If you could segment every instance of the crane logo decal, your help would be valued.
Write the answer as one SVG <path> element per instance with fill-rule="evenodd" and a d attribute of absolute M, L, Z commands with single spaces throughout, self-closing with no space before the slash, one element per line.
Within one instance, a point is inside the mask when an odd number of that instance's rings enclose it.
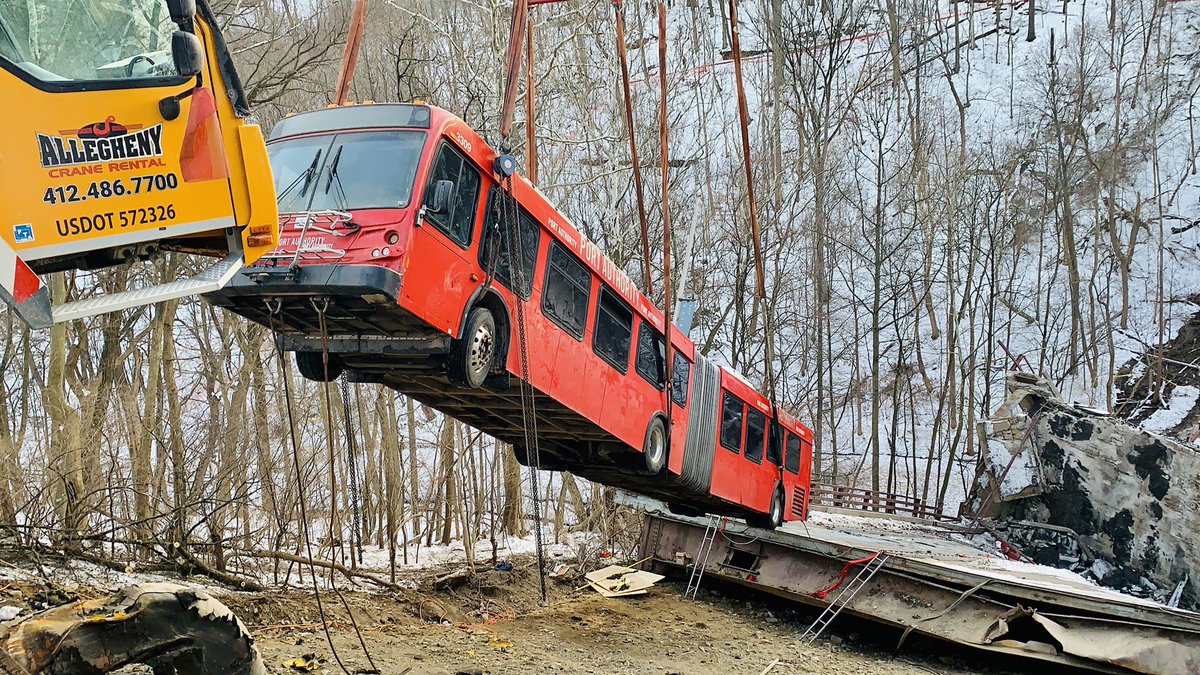
<path fill-rule="evenodd" d="M 140 125 L 126 125 L 117 123 L 114 116 L 109 116 L 104 121 L 93 123 L 76 130 L 59 131 L 56 135 L 37 133 L 42 168 L 50 169 L 120 160 L 140 160 L 162 156 L 162 124 L 144 128 Z"/>

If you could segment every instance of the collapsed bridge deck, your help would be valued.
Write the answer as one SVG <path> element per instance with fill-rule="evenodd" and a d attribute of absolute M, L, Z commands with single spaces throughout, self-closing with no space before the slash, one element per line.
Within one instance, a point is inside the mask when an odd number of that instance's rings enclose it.
<path fill-rule="evenodd" d="M 960 526 L 877 515 L 852 515 L 845 512 L 817 512 L 805 523 L 791 523 L 776 531 L 759 530 L 732 520 L 723 521 L 704 568 L 706 574 L 822 608 L 828 603 L 815 595 L 836 584 L 847 561 L 860 559 L 881 551 L 889 553 L 884 567 L 846 606 L 845 612 L 921 634 L 989 651 L 1114 673 L 1200 673 L 1200 615 L 1096 586 L 1070 571 L 1007 559 L 986 537 L 972 537 Z M 687 568 L 698 551 L 709 520 L 672 515 L 663 507 L 638 499 L 648 510 L 641 537 L 642 556 L 652 556 L 651 565 L 662 568 Z"/>

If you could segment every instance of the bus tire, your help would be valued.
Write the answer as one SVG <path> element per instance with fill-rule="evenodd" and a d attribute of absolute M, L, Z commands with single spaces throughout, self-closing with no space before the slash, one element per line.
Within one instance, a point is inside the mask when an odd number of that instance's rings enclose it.
<path fill-rule="evenodd" d="M 539 453 L 539 464 L 538 469 L 545 471 L 565 471 L 571 468 L 557 456 L 542 449 Z M 515 459 L 521 466 L 530 467 L 530 460 L 527 449 L 523 445 L 513 445 L 511 446 Z"/>
<path fill-rule="evenodd" d="M 302 377 L 308 380 L 318 382 L 328 382 L 336 380 L 344 370 L 344 364 L 339 355 L 332 353 L 328 354 L 328 369 L 324 364 L 322 352 L 310 351 L 296 351 L 295 356 L 296 366 Z"/>
<path fill-rule="evenodd" d="M 784 516 L 784 496 L 782 486 L 777 485 L 773 493 L 771 502 L 768 513 L 764 514 L 755 514 L 754 516 L 747 518 L 747 523 L 752 526 L 769 530 L 775 530 L 783 524 Z"/>
<path fill-rule="evenodd" d="M 655 415 L 651 420 L 646 431 L 642 452 L 643 465 L 640 472 L 649 476 L 655 476 L 662 472 L 666 464 L 668 448 L 668 442 L 665 424 L 660 416 Z"/>
<path fill-rule="evenodd" d="M 470 312 L 459 339 L 453 341 L 447 372 L 451 383 L 462 388 L 477 389 L 483 386 L 485 381 L 491 372 L 495 361 L 497 342 L 496 321 L 490 310 L 485 307 L 477 306 Z"/>
<path fill-rule="evenodd" d="M 511 447 L 514 457 L 520 465 L 528 467 L 529 465 L 529 459 L 527 450 L 525 447 L 514 444 L 509 447 Z"/>

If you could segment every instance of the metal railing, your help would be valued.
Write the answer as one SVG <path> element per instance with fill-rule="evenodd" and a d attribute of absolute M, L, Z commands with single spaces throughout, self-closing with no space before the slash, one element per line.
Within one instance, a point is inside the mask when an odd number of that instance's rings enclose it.
<path fill-rule="evenodd" d="M 903 515 L 939 520 L 950 520 L 955 518 L 945 514 L 934 506 L 926 503 L 921 499 L 893 493 L 876 492 L 869 489 L 817 483 L 812 483 L 810 504 L 854 510 Z"/>

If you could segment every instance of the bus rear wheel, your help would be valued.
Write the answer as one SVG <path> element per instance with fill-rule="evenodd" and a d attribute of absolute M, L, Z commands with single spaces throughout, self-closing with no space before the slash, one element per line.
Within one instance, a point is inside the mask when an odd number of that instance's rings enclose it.
<path fill-rule="evenodd" d="M 641 473 L 651 476 L 660 474 L 665 466 L 667 455 L 667 435 L 665 425 L 661 417 L 655 416 L 650 421 L 645 436 L 642 455 L 643 465 Z"/>
<path fill-rule="evenodd" d="M 773 493 L 768 513 L 766 514 L 755 514 L 754 516 L 747 518 L 747 523 L 752 526 L 764 529 L 773 530 L 778 528 L 783 524 L 784 516 L 784 498 L 783 491 L 781 486 L 777 486 Z"/>
<path fill-rule="evenodd" d="M 337 354 L 328 353 L 328 369 L 325 365 L 322 352 L 312 351 L 296 351 L 295 356 L 296 366 L 301 375 L 306 379 L 317 382 L 330 382 L 336 380 L 344 370 L 344 363 Z"/>
<path fill-rule="evenodd" d="M 469 315 L 460 338 L 453 342 L 448 365 L 448 377 L 454 385 L 465 388 L 477 389 L 483 386 L 494 365 L 497 344 L 496 323 L 491 311 L 481 306 L 473 309 Z"/>

